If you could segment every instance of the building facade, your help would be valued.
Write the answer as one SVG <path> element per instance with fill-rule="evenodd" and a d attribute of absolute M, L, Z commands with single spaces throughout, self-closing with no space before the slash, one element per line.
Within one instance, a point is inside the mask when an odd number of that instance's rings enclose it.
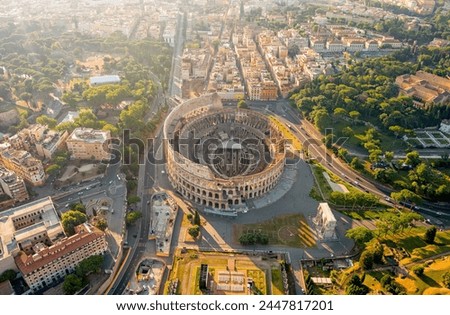
<path fill-rule="evenodd" d="M 44 169 L 41 161 L 33 157 L 29 152 L 21 150 L 17 150 L 10 148 L 3 148 L 0 154 L 0 163 L 6 168 L 14 172 L 32 185 L 35 186 L 40 186 L 44 184 L 46 178 Z"/>
<path fill-rule="evenodd" d="M 50 197 L 47 197 L 1 212 L 0 227 L 0 274 L 8 269 L 18 270 L 13 258 L 21 252 L 31 254 L 35 245 L 39 243 L 50 245 L 60 239 L 65 237 L 65 235 L 56 210 Z"/>
<path fill-rule="evenodd" d="M 36 244 L 33 248 L 33 254 L 28 254 L 21 252 L 15 257 L 15 261 L 18 267 L 30 289 L 33 292 L 43 289 L 53 283 L 61 280 L 68 274 L 72 273 L 80 262 L 89 257 L 95 255 L 103 255 L 107 250 L 107 245 L 105 233 L 96 228 L 85 223 L 76 227 L 76 233 L 72 236 L 65 238 L 49 246 L 42 243 Z"/>
<path fill-rule="evenodd" d="M 186 198 L 200 205 L 220 211 L 233 211 L 237 209 L 246 208 L 246 200 L 261 197 L 275 186 L 283 173 L 285 157 L 283 137 L 277 126 L 263 115 L 252 111 L 233 108 L 224 108 L 218 95 L 214 94 L 187 101 L 180 105 L 170 113 L 164 124 L 165 148 L 167 159 L 166 168 L 172 185 Z"/>
<path fill-rule="evenodd" d="M 8 195 L 14 202 L 21 202 L 29 199 L 29 196 L 24 180 L 13 172 L 6 169 L 0 166 L 0 185 L 2 190 L 4 194 Z"/>
<path fill-rule="evenodd" d="M 86 160 L 94 160 L 98 161 L 107 160 L 110 158 L 109 150 L 108 149 L 108 145 L 111 139 L 110 131 L 95 130 L 91 128 L 76 128 L 68 138 L 66 142 L 67 143 L 67 147 L 73 159 Z"/>

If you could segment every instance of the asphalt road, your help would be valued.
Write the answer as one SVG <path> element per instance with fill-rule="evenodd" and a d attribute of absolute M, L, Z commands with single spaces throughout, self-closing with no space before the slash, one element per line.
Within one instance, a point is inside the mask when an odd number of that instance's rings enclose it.
<path fill-rule="evenodd" d="M 315 159 L 324 167 L 345 181 L 353 185 L 361 190 L 378 196 L 383 203 L 391 205 L 390 194 L 393 190 L 383 185 L 369 180 L 363 177 L 337 158 L 330 154 L 321 140 L 323 136 L 309 121 L 300 118 L 298 113 L 290 107 L 289 101 L 283 100 L 275 102 L 250 102 L 251 105 L 257 106 L 260 110 L 276 114 L 280 120 L 290 127 L 291 131 L 297 136 L 306 148 L 311 158 Z M 433 217 L 438 225 L 445 225 L 450 218 L 450 206 L 446 203 L 441 204 L 436 202 L 424 201 L 420 207 L 408 204 L 404 204 L 405 207 L 414 208 L 414 210 L 424 215 Z"/>

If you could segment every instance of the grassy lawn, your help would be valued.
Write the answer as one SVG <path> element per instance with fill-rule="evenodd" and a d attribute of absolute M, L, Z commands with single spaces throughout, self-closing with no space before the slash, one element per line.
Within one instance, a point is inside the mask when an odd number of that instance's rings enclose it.
<path fill-rule="evenodd" d="M 292 247 L 311 247 L 315 246 L 315 237 L 313 231 L 309 226 L 304 216 L 299 214 L 295 214 L 291 215 L 287 215 L 276 217 L 272 219 L 258 223 L 241 225 L 241 224 L 234 225 L 234 236 L 236 243 L 243 233 L 260 231 L 263 234 L 267 235 L 269 239 L 269 244 L 274 245 L 286 245 Z"/>
<path fill-rule="evenodd" d="M 273 268 L 271 270 L 272 283 L 271 285 L 272 291 L 272 295 L 284 295 L 284 288 L 283 284 L 282 275 L 280 269 L 276 268 L 277 269 Z"/>
<path fill-rule="evenodd" d="M 332 189 L 325 178 L 323 174 L 324 169 L 322 167 L 315 165 L 311 165 L 311 168 L 313 172 L 316 179 L 316 183 L 318 184 L 323 195 L 325 200 L 329 199 L 331 194 L 333 191 Z"/>
<path fill-rule="evenodd" d="M 422 240 L 426 229 L 425 227 L 417 227 L 393 235 L 389 235 L 381 238 L 380 241 L 389 247 L 385 249 L 385 254 L 389 251 L 397 250 L 402 248 L 412 256 L 405 258 L 400 261 L 400 265 L 405 266 L 408 270 L 409 274 L 406 276 L 398 276 L 394 279 L 405 288 L 407 294 L 450 294 L 450 290 L 443 287 L 442 281 L 442 277 L 444 273 L 450 270 L 450 231 L 438 231 L 434 244 L 428 244 Z M 385 270 L 382 271 L 369 271 L 365 272 L 364 284 L 368 286 L 371 290 L 371 294 L 385 291 L 380 284 L 380 279 L 390 271 Z M 357 274 L 361 277 L 363 273 L 359 266 L 358 262 L 352 267 L 347 269 L 339 275 L 338 282 L 343 291 L 348 281 L 353 274 Z M 417 265 L 423 265 L 425 268 L 423 276 L 417 276 L 412 272 L 412 268 Z M 448 253 L 446 256 L 432 260 L 430 257 L 442 253 Z"/>
<path fill-rule="evenodd" d="M 442 277 L 444 273 L 450 270 L 450 257 L 448 256 L 443 258 L 442 258 L 435 261 L 425 268 L 423 276 L 418 276 L 410 271 L 410 275 L 403 279 L 399 277 L 395 278 L 397 282 L 404 286 L 408 294 L 450 294 L 450 290 L 442 286 Z"/>
<path fill-rule="evenodd" d="M 269 119 L 277 125 L 277 126 L 283 134 L 284 138 L 290 142 L 295 152 L 299 153 L 303 147 L 298 139 L 286 125 L 279 121 L 276 117 L 272 116 L 269 116 Z"/>
<path fill-rule="evenodd" d="M 426 230 L 424 227 L 419 227 L 404 231 L 395 235 L 390 235 L 384 238 L 386 243 L 391 247 L 403 247 L 412 256 L 401 260 L 401 264 L 407 264 L 439 254 L 450 251 L 450 231 L 441 231 L 436 234 L 435 244 L 428 244 L 423 240 L 423 236 Z"/>
<path fill-rule="evenodd" d="M 247 270 L 247 278 L 251 278 L 253 280 L 254 286 L 254 292 L 259 293 L 257 294 L 265 295 L 267 294 L 266 279 L 265 274 L 263 271 L 254 269 L 256 270 Z"/>
<path fill-rule="evenodd" d="M 349 125 L 350 122 L 340 119 L 333 123 L 331 127 L 335 130 L 335 134 L 339 135 L 342 129 L 348 126 L 354 131 L 354 136 L 349 137 L 349 139 L 345 142 L 344 147 L 350 149 L 351 151 L 355 151 L 363 153 L 368 153 L 364 148 L 360 146 L 361 140 L 358 136 L 364 135 L 367 130 L 371 128 L 370 126 L 366 126 L 362 124 Z M 377 137 L 380 141 L 380 146 L 383 151 L 391 151 L 401 149 L 405 149 L 406 145 L 403 140 L 383 133 L 378 133 L 378 137 Z"/>
<path fill-rule="evenodd" d="M 339 211 L 342 213 L 346 215 L 355 220 L 376 220 L 382 218 L 385 214 L 391 212 L 396 214 L 396 210 L 392 209 L 387 209 L 380 207 L 380 210 L 372 210 L 352 211 L 348 210 L 344 211 Z"/>
<path fill-rule="evenodd" d="M 280 295 L 284 294 L 280 265 L 279 261 L 275 259 L 254 260 L 253 256 L 249 257 L 245 255 L 234 255 L 228 253 L 208 252 L 198 252 L 194 250 L 189 250 L 183 254 L 178 249 L 174 259 L 173 267 L 165 286 L 165 292 L 167 295 L 169 283 L 178 278 L 177 294 L 190 295 L 198 295 L 205 294 L 199 289 L 200 270 L 201 264 L 207 264 L 210 278 L 215 284 L 219 283 L 219 274 L 224 272 L 233 271 L 241 273 L 244 277 L 244 281 L 242 285 L 246 286 L 247 281 L 251 278 L 254 283 L 254 293 L 261 294 L 266 294 L 271 291 L 274 294 Z M 221 294 L 235 294 L 231 291 L 215 291 L 215 286 L 212 286 L 214 294 L 220 293 Z M 272 284 L 266 275 L 271 271 L 272 279 Z M 245 290 L 236 294 L 246 294 Z"/>

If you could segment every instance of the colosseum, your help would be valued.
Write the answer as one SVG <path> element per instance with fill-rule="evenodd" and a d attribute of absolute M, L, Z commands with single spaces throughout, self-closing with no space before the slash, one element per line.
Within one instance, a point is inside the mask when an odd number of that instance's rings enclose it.
<path fill-rule="evenodd" d="M 216 93 L 187 101 L 175 108 L 168 116 L 164 124 L 165 154 L 167 159 L 166 168 L 171 184 L 181 195 L 206 209 L 223 212 L 230 211 L 235 213 L 247 209 L 247 200 L 260 197 L 272 189 L 277 183 L 284 170 L 285 162 L 284 140 L 276 125 L 264 115 L 254 111 L 224 106 Z"/>

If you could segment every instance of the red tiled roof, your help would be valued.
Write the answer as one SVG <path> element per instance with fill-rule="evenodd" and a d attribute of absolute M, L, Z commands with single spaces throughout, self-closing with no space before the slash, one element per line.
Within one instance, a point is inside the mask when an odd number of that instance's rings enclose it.
<path fill-rule="evenodd" d="M 89 243 L 99 238 L 104 237 L 105 233 L 94 227 L 90 227 L 92 232 L 90 234 L 83 225 L 78 227 L 78 233 L 63 240 L 51 246 L 39 251 L 40 259 L 35 260 L 32 255 L 27 255 L 23 252 L 14 258 L 19 269 L 24 275 L 28 274 L 65 255 L 84 246 Z"/>

